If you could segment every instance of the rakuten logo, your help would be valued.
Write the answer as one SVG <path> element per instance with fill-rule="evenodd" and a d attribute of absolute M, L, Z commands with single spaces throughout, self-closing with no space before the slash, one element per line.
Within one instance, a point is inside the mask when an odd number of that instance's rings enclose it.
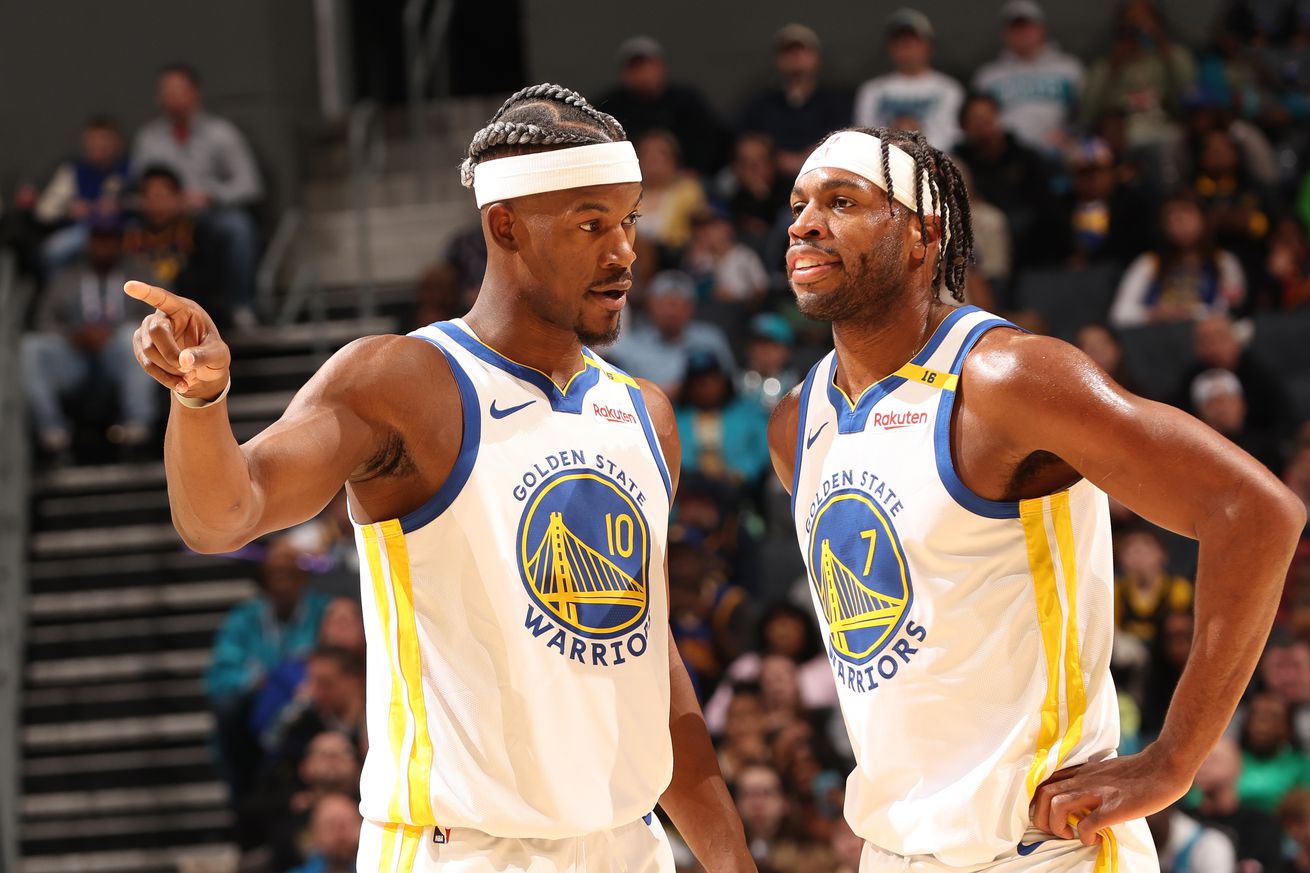
<path fill-rule="evenodd" d="M 872 426 L 887 430 L 903 428 L 927 423 L 929 418 L 927 412 L 900 412 L 880 413 L 875 411 L 872 415 Z"/>
<path fill-rule="evenodd" d="M 633 414 L 628 412 L 597 404 L 593 404 L 593 411 L 596 416 L 616 423 L 637 423 L 637 418 Z"/>

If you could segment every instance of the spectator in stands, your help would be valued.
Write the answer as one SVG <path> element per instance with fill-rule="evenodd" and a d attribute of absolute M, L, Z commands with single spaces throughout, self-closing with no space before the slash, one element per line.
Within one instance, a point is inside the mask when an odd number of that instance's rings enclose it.
<path fill-rule="evenodd" d="M 304 757 L 292 780 L 279 780 L 280 770 L 262 780 L 240 812 L 241 831 L 239 838 L 243 848 L 267 847 L 274 870 L 288 870 L 305 863 L 305 850 L 310 841 L 311 815 L 319 800 L 332 793 L 358 797 L 359 790 L 360 762 L 358 751 L 349 736 L 335 731 L 326 731 L 314 737 L 309 744 Z"/>
<path fill-rule="evenodd" d="M 775 36 L 775 56 L 778 82 L 751 98 L 742 114 L 738 128 L 744 133 L 757 133 L 767 135 L 776 147 L 776 164 L 778 172 L 787 179 L 794 179 L 813 146 L 830 132 L 850 125 L 852 114 L 852 96 L 848 91 L 823 84 L 820 79 L 822 61 L 820 41 L 816 33 L 805 25 L 793 23 L 781 28 Z"/>
<path fill-rule="evenodd" d="M 1283 217 L 1276 222 L 1269 241 L 1269 250 L 1265 266 L 1266 283 L 1259 296 L 1261 302 L 1268 308 L 1290 310 L 1310 305 L 1310 247 L 1305 230 L 1293 217 Z"/>
<path fill-rule="evenodd" d="M 1246 298 L 1246 283 L 1241 264 L 1232 253 L 1217 246 L 1199 202 L 1185 191 L 1166 199 L 1161 212 L 1162 240 L 1156 251 L 1145 253 L 1130 264 L 1121 281 L 1110 314 L 1111 324 L 1121 328 L 1153 323 L 1197 320 L 1213 313 L 1223 314 L 1240 306 Z"/>
<path fill-rule="evenodd" d="M 838 816 L 830 834 L 830 848 L 838 864 L 835 868 L 835 873 L 858 873 L 860 866 L 865 841 L 854 833 L 844 816 Z"/>
<path fill-rule="evenodd" d="M 314 589 L 353 603 L 354 614 L 358 619 L 358 599 L 360 595 L 359 558 L 344 487 L 315 519 L 298 526 L 293 531 L 298 544 L 311 557 Z"/>
<path fill-rule="evenodd" d="M 1201 140 L 1200 150 L 1195 159 L 1196 172 L 1192 180 L 1192 188 L 1204 211 L 1218 244 L 1234 252 L 1248 273 L 1258 277 L 1264 266 L 1266 243 L 1270 228 L 1270 211 L 1264 190 L 1251 180 L 1246 170 L 1240 149 L 1229 130 L 1219 128 L 1207 132 Z"/>
<path fill-rule="evenodd" d="M 311 852 L 309 860 L 290 873 L 355 873 L 362 820 L 357 808 L 357 801 L 346 794 L 336 793 L 323 796 L 314 806 L 310 830 L 310 840 Z"/>
<path fill-rule="evenodd" d="M 1305 749 L 1310 746 L 1310 642 L 1296 637 L 1284 630 L 1276 629 L 1269 641 L 1260 664 L 1259 675 L 1263 688 L 1279 696 L 1291 709 L 1293 742 L 1298 748 Z"/>
<path fill-rule="evenodd" d="M 713 734 L 718 740 L 718 760 L 725 779 L 731 784 L 748 764 L 768 762 L 770 752 L 765 736 L 764 714 L 761 690 L 757 682 L 743 682 L 733 684 L 722 727 Z"/>
<path fill-rule="evenodd" d="M 1149 646 L 1161 631 L 1165 617 L 1171 613 L 1191 610 L 1194 587 L 1189 580 L 1167 573 L 1168 556 L 1155 530 L 1143 524 L 1122 534 L 1117 541 L 1115 592 L 1116 625 L 1120 632 L 1130 634 Z"/>
<path fill-rule="evenodd" d="M 724 165 L 727 149 L 727 133 L 702 94 L 693 87 L 670 82 L 662 46 L 649 36 L 633 36 L 619 45 L 620 85 L 597 102 L 598 107 L 615 116 L 624 127 L 630 139 L 635 142 L 652 130 L 666 130 L 672 135 L 686 164 L 701 175 L 710 175 Z"/>
<path fill-rule="evenodd" d="M 1277 183 L 1279 171 L 1277 154 L 1265 134 L 1254 124 L 1234 116 L 1230 108 L 1219 95 L 1200 87 L 1187 94 L 1184 100 L 1183 133 L 1165 157 L 1175 177 L 1182 179 L 1192 179 L 1197 169 L 1196 162 L 1203 150 L 1206 137 L 1213 131 L 1218 130 L 1226 132 L 1239 153 L 1244 174 L 1260 186 L 1272 186 Z"/>
<path fill-rule="evenodd" d="M 337 597 L 330 602 L 323 616 L 318 640 L 322 645 L 347 650 L 362 658 L 365 654 L 366 641 L 361 607 L 358 601 L 350 597 Z"/>
<path fill-rule="evenodd" d="M 1308 873 L 1310 869 L 1310 789 L 1294 788 L 1285 795 L 1277 810 L 1277 818 L 1287 837 L 1288 848 L 1286 869 L 1295 873 Z"/>
<path fill-rule="evenodd" d="M 773 141 L 764 133 L 748 133 L 740 137 L 736 144 L 727 182 L 719 193 L 726 205 L 739 239 L 758 253 L 764 253 L 769 233 L 782 211 L 786 209 L 794 175 L 778 170 Z"/>
<path fill-rule="evenodd" d="M 61 399 L 81 391 L 111 391 L 117 398 L 118 418 L 109 435 L 112 440 L 127 446 L 141 445 L 149 438 L 156 415 L 156 392 L 152 379 L 137 365 L 132 340 L 135 329 L 149 309 L 124 295 L 121 288 L 128 277 L 122 266 L 122 232 L 116 225 L 100 223 L 90 227 L 84 264 L 58 272 L 36 302 L 33 332 L 23 335 L 20 351 L 24 391 L 41 450 L 60 463 L 68 460 L 72 441 L 71 425 L 61 406 Z"/>
<path fill-rule="evenodd" d="M 1128 142 L 1133 146 L 1161 144 L 1171 136 L 1174 128 L 1170 118 L 1180 114 L 1183 96 L 1195 80 L 1195 65 L 1188 50 L 1169 37 L 1161 12 L 1154 0 L 1126 0 L 1117 12 L 1113 43 L 1109 55 L 1096 61 L 1089 74 L 1084 97 L 1084 120 L 1091 125 L 1113 110 L 1126 111 Z"/>
<path fill-rule="evenodd" d="M 763 298 L 768 286 L 768 276 L 758 254 L 752 248 L 737 241 L 731 219 L 727 213 L 718 209 L 708 208 L 693 216 L 691 242 L 683 258 L 683 269 L 697 281 L 699 298 L 732 306 L 743 315 Z"/>
<path fill-rule="evenodd" d="M 621 367 L 637 376 L 650 379 L 669 395 L 676 397 L 683 381 L 689 357 L 696 352 L 709 352 L 727 372 L 735 372 L 735 363 L 727 341 L 720 329 L 707 323 L 693 320 L 695 309 L 695 283 L 691 277 L 679 271 L 664 271 L 652 279 L 646 291 L 645 318 L 636 317 L 609 354 Z"/>
<path fill-rule="evenodd" d="M 1084 67 L 1079 59 L 1062 51 L 1048 39 L 1044 10 L 1033 0 L 1010 0 L 1001 9 L 1004 49 L 998 58 L 982 66 L 973 79 L 973 88 L 994 98 L 1000 106 L 1002 125 L 1028 147 L 1050 157 L 1062 155 L 1071 144 L 1070 136 L 1084 81 Z"/>
<path fill-rule="evenodd" d="M 974 242 L 975 263 L 970 265 L 970 272 L 966 286 L 966 301 L 995 312 L 1004 308 L 1013 268 L 1012 236 L 1009 221 L 1004 212 L 987 200 L 975 187 L 971 169 L 961 161 L 957 166 L 963 179 L 970 204 L 970 216 Z"/>
<path fill-rule="evenodd" d="M 690 241 L 693 217 L 706 208 L 705 195 L 700 183 L 691 172 L 684 170 L 680 163 L 680 144 L 668 130 L 656 129 L 647 132 L 637 139 L 635 146 L 641 166 L 644 193 L 641 205 L 642 217 L 642 234 L 663 249 L 662 261 L 672 260 Z"/>
<path fill-rule="evenodd" d="M 124 237 L 124 252 L 128 271 L 134 276 L 197 300 L 222 324 L 226 320 L 229 301 L 223 297 L 225 278 L 221 263 L 223 256 L 219 238 L 205 218 L 187 213 L 181 179 L 167 167 L 157 165 L 145 169 L 140 176 L 140 218 L 128 224 Z"/>
<path fill-rule="evenodd" d="M 262 183 L 256 161 L 245 138 L 231 121 L 204 112 L 199 74 L 187 64 L 171 64 L 162 69 L 157 81 L 157 100 L 163 116 L 146 124 L 137 134 L 132 148 L 132 165 L 137 172 L 158 165 L 166 166 L 182 181 L 184 203 L 190 215 L 203 215 L 221 242 L 225 265 L 224 283 L 236 325 L 248 326 L 254 323 L 255 272 L 259 245 L 258 227 L 250 210 L 263 196 Z"/>
<path fill-rule="evenodd" d="M 1202 824 L 1233 836 L 1238 862 L 1255 861 L 1261 873 L 1281 873 L 1283 868 L 1282 837 L 1278 824 L 1269 813 L 1243 805 L 1240 800 L 1237 787 L 1242 770 L 1241 749 L 1230 739 L 1223 737 L 1207 757 L 1196 774 L 1195 787 L 1202 795 L 1192 815 Z"/>
<path fill-rule="evenodd" d="M 1310 759 L 1293 744 L 1290 707 L 1281 697 L 1271 692 L 1262 692 L 1252 698 L 1247 708 L 1241 735 L 1243 765 L 1238 784 L 1238 792 L 1241 802 L 1254 808 L 1272 813 L 1290 789 L 1310 786 Z"/>
<path fill-rule="evenodd" d="M 766 862 L 787 845 L 791 840 L 789 798 L 784 794 L 781 776 L 769 763 L 750 764 L 740 773 L 732 786 L 734 795 L 753 857 L 759 862 Z"/>
<path fill-rule="evenodd" d="M 1251 426 L 1272 432 L 1280 436 L 1290 432 L 1294 424 L 1291 418 L 1291 406 L 1281 374 L 1266 365 L 1252 350 L 1241 342 L 1235 325 L 1227 315 L 1216 314 L 1196 322 L 1193 337 L 1195 364 L 1184 374 L 1174 404 L 1199 417 L 1200 411 L 1192 402 L 1191 387 L 1197 376 L 1208 370 L 1218 369 L 1232 372 L 1240 383 L 1246 409 L 1246 420 Z"/>
<path fill-rule="evenodd" d="M 1178 803 L 1146 817 L 1159 859 L 1162 873 L 1232 873 L 1236 868 L 1236 855 L 1232 841 L 1224 834 L 1212 828 L 1205 827 L 1179 809 Z"/>
<path fill-rule="evenodd" d="M 744 635 L 743 626 L 749 626 L 745 591 L 729 582 L 723 562 L 697 531 L 682 527 L 674 530 L 668 557 L 670 620 L 673 635 L 699 696 L 705 697 L 720 679 L 726 666 L 741 649 Z"/>
<path fill-rule="evenodd" d="M 1080 350 L 1089 357 L 1113 379 L 1131 392 L 1141 394 L 1142 390 L 1137 380 L 1128 370 L 1124 361 L 1123 348 L 1118 336 L 1109 326 L 1097 322 L 1079 327 L 1075 337 L 1075 343 Z"/>
<path fill-rule="evenodd" d="M 1191 391 L 1192 404 L 1201 420 L 1264 464 L 1277 475 L 1281 475 L 1282 463 L 1277 437 L 1269 430 L 1251 425 L 1247 417 L 1247 407 L 1240 381 L 1231 371 L 1219 369 L 1204 371 L 1193 380 Z"/>
<path fill-rule="evenodd" d="M 307 659 L 304 681 L 296 699 L 283 712 L 279 724 L 269 733 L 265 767 L 293 770 L 298 768 L 312 739 L 325 731 L 335 731 L 346 734 L 359 749 L 364 738 L 364 663 L 356 652 L 320 644 Z"/>
<path fill-rule="evenodd" d="M 1081 142 L 1069 155 L 1069 167 L 1073 176 L 1072 190 L 1064 197 L 1052 202 L 1049 214 L 1039 221 L 1027 245 L 1016 245 L 1016 254 L 1022 263 L 1054 263 L 1077 269 L 1096 264 L 1125 264 L 1147 246 L 1151 228 L 1150 209 L 1136 189 L 1126 183 L 1122 170 L 1109 146 L 1100 139 Z"/>
<path fill-rule="evenodd" d="M 462 316 L 470 309 L 477 297 L 486 270 L 487 254 L 486 244 L 480 222 L 456 232 L 451 238 L 440 261 L 427 269 L 419 279 L 416 324 L 421 326 Z"/>
<path fill-rule="evenodd" d="M 698 352 L 688 357 L 685 375 L 675 408 L 682 449 L 683 470 L 696 471 L 749 487 L 757 484 L 769 466 L 769 452 L 766 437 L 768 414 L 753 399 L 736 396 L 732 374 L 712 352 Z"/>
<path fill-rule="evenodd" d="M 1158 737 L 1175 690 L 1189 657 L 1194 635 L 1195 621 L 1191 611 L 1169 612 L 1163 616 L 1160 631 L 1150 649 L 1149 665 L 1142 695 L 1140 737 L 1148 741 Z"/>
<path fill-rule="evenodd" d="M 794 332 L 784 317 L 775 313 L 761 313 L 752 317 L 745 355 L 745 365 L 738 382 L 739 396 L 756 401 L 766 412 L 771 412 L 783 396 L 800 382 L 800 374 L 793 365 Z"/>
<path fill-rule="evenodd" d="M 862 85 L 855 96 L 854 124 L 870 127 L 884 126 L 904 128 L 907 120 L 912 118 L 933 147 L 947 152 L 954 147 L 959 136 L 958 119 L 965 91 L 955 79 L 931 67 L 934 32 L 928 17 L 918 10 L 903 8 L 894 12 L 886 23 L 887 50 L 894 71 L 872 79 Z"/>
<path fill-rule="evenodd" d="M 973 187 L 985 201 L 1004 211 L 1011 232 L 1015 238 L 1026 239 L 1031 225 L 1038 215 L 1047 210 L 1049 183 L 1043 159 L 1037 152 L 1022 144 L 1002 127 L 1000 105 L 994 97 L 984 93 L 974 93 L 965 99 L 959 114 L 962 139 L 955 147 L 956 156 L 969 168 Z"/>
<path fill-rule="evenodd" d="M 724 569 L 733 583 L 753 594 L 758 593 L 761 574 L 759 565 L 761 546 L 749 523 L 743 521 L 741 503 L 745 495 L 728 481 L 693 471 L 683 471 L 672 522 L 683 538 L 698 538 L 722 560 Z M 751 623 L 747 628 L 754 627 L 751 611 Z"/>
<path fill-rule="evenodd" d="M 758 682 L 761 676 L 763 659 L 771 655 L 780 655 L 792 660 L 796 666 L 796 680 L 800 707 L 806 710 L 833 709 L 837 704 L 836 687 L 818 631 L 811 614 L 788 602 L 780 601 L 767 608 L 758 623 L 756 647 L 737 658 L 728 666 L 725 681 L 705 705 L 705 717 L 712 733 L 717 733 L 726 723 L 736 690 L 741 684 Z"/>
<path fill-rule="evenodd" d="M 246 793 L 257 767 L 260 752 L 248 724 L 251 706 L 269 675 L 283 662 L 306 658 L 314 646 L 328 598 L 306 588 L 309 574 L 299 565 L 300 554 L 288 537 L 281 537 L 268 542 L 260 571 L 261 594 L 256 598 L 233 607 L 216 634 L 212 660 L 205 677 L 206 691 L 217 719 L 216 738 L 220 769 L 235 801 Z"/>
<path fill-rule="evenodd" d="M 78 259 L 86 249 L 90 228 L 96 224 L 119 221 L 122 208 L 121 199 L 128 182 L 128 168 L 123 137 L 115 121 L 105 116 L 95 116 L 85 124 L 82 131 L 80 156 L 61 163 L 43 190 L 34 208 L 34 216 L 41 225 L 58 228 L 41 245 L 42 274 L 47 280 L 60 269 Z"/>

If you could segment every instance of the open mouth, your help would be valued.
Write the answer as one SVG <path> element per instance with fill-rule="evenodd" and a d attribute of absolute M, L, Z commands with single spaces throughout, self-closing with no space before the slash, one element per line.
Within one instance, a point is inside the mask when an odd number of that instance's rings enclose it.
<path fill-rule="evenodd" d="M 604 308 L 616 311 L 622 309 L 626 302 L 627 292 L 626 287 L 589 290 L 588 295 Z"/>
<path fill-rule="evenodd" d="M 841 264 L 841 260 L 814 249 L 799 249 L 789 253 L 787 261 L 789 269 L 789 278 L 794 282 L 804 283 L 813 281 L 839 268 Z"/>

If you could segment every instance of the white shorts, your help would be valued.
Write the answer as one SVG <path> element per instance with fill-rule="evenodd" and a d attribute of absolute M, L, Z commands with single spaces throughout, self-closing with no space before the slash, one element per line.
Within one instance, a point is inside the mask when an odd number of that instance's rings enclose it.
<path fill-rule="evenodd" d="M 1021 855 L 1019 845 L 1013 853 L 989 863 L 970 867 L 950 867 L 930 855 L 905 857 L 885 852 L 866 842 L 862 853 L 859 873 L 1011 873 L 1159 873 L 1160 867 L 1154 844 L 1144 819 L 1138 819 L 1113 826 L 1098 846 L 1086 847 L 1079 841 L 1058 839 L 1037 830 L 1029 831 L 1020 844 L 1026 851 Z"/>
<path fill-rule="evenodd" d="M 450 829 L 440 834 L 433 828 L 420 828 L 365 820 L 361 831 L 357 873 L 533 873 L 675 873 L 673 854 L 659 819 L 653 815 L 617 828 L 579 837 L 555 840 L 502 838 L 463 828 Z"/>

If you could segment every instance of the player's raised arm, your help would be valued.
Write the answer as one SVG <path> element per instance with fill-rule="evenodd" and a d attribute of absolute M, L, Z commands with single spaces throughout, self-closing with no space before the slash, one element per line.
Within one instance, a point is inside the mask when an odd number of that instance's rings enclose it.
<path fill-rule="evenodd" d="M 415 341 L 400 337 L 371 337 L 344 347 L 298 392 L 281 419 L 243 446 L 238 444 L 230 426 L 226 398 L 230 383 L 230 352 L 209 315 L 193 301 L 139 282 L 128 282 L 124 292 L 155 307 L 135 333 L 134 348 L 140 366 L 173 393 L 165 442 L 165 465 L 174 524 L 189 547 L 206 553 L 232 550 L 265 533 L 308 520 L 322 509 L 350 477 L 360 471 L 388 438 L 387 392 L 376 391 L 373 382 L 389 373 L 399 381 L 405 377 L 385 367 L 390 358 L 398 368 Z M 432 376 L 438 389 L 452 381 L 449 371 L 435 366 Z"/>
<path fill-rule="evenodd" d="M 1194 644 L 1159 739 L 1137 755 L 1090 764 L 1054 776 L 1040 787 L 1034 800 L 1034 825 L 1064 838 L 1073 835 L 1066 816 L 1089 813 L 1076 833 L 1089 845 L 1104 827 L 1159 810 L 1187 792 L 1198 767 L 1227 726 L 1257 662 L 1274 617 L 1289 561 L 1305 522 L 1305 508 L 1265 467 L 1196 419 L 1180 411 L 1124 392 L 1071 346 L 1047 338 L 1008 334 L 986 338 L 968 364 L 962 385 L 978 399 L 972 406 L 982 423 L 1021 453 L 1044 451 L 1056 455 L 1136 513 L 1158 525 L 1199 540 Z"/>

